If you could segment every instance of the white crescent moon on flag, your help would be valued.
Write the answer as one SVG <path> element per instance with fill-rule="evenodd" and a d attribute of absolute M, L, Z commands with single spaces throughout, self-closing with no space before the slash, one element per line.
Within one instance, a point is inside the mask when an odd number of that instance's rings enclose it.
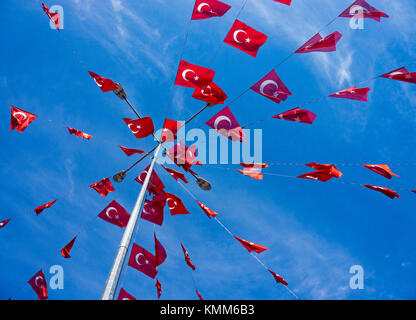
<path fill-rule="evenodd" d="M 190 80 L 189 81 L 186 77 L 187 73 L 192 72 L 195 74 L 195 73 L 194 71 L 190 69 L 187 69 L 183 71 L 182 76 L 184 80 L 189 82 Z"/>
<path fill-rule="evenodd" d="M 264 93 L 264 90 L 267 85 L 274 85 L 276 88 L 276 92 L 279 88 L 279 87 L 277 83 L 275 81 L 271 80 L 267 80 L 263 82 L 260 87 L 260 91 L 263 95 L 267 95 L 268 94 Z"/>
<path fill-rule="evenodd" d="M 117 209 L 113 207 L 109 207 L 106 211 L 106 216 L 111 219 L 113 219 L 115 216 L 114 217 L 110 216 L 110 212 L 113 211 L 115 211 L 117 215 L 118 212 Z"/>
<path fill-rule="evenodd" d="M 139 132 L 140 130 L 141 129 L 136 126 L 136 130 L 137 129 L 139 130 L 135 131 L 130 127 L 134 124 L 129 124 L 128 126 L 131 131 L 135 134 Z"/>
<path fill-rule="evenodd" d="M 98 87 L 100 87 L 100 88 L 104 85 L 99 83 L 98 82 L 98 81 L 94 78 L 93 78 Z"/>
<path fill-rule="evenodd" d="M 13 113 L 13 117 L 16 117 L 16 115 L 22 115 L 23 116 L 23 120 L 26 120 L 27 119 L 27 115 L 25 113 L 18 111 Z"/>
<path fill-rule="evenodd" d="M 208 3 L 202 3 L 198 6 L 197 11 L 198 9 L 198 13 L 203 13 L 202 9 L 203 7 L 208 6 L 209 10 L 210 13 L 212 10 L 212 9 Z"/>
<path fill-rule="evenodd" d="M 40 285 L 39 286 L 38 281 L 40 278 L 42 282 L 44 280 L 43 279 L 41 276 L 39 276 L 35 278 L 35 285 L 39 288 L 43 287 L 42 286 L 42 283 Z"/>
<path fill-rule="evenodd" d="M 139 257 L 142 256 L 144 257 L 145 256 L 141 253 L 137 254 L 135 259 L 137 264 L 139 265 L 143 265 L 139 262 Z M 147 259 L 145 258 L 143 259 L 145 259 L 145 263 L 147 263 Z"/>
<path fill-rule="evenodd" d="M 170 210 L 176 209 L 174 208 L 177 206 L 177 202 L 173 199 L 171 198 L 167 198 L 167 203 Z M 169 204 L 169 200 L 172 200 L 174 204 L 174 205 L 172 208 Z"/>
<path fill-rule="evenodd" d="M 201 92 L 204 96 L 208 96 L 212 95 L 212 88 L 208 85 L 205 89 L 201 90 Z M 209 89 L 210 91 L 211 92 L 207 94 L 206 95 L 205 90 Z"/>
<path fill-rule="evenodd" d="M 229 127 L 231 128 L 232 123 L 230 119 L 228 117 L 224 116 L 220 116 L 215 120 L 214 124 L 215 130 L 216 128 L 218 131 L 218 126 L 220 122 L 225 120 L 226 121 L 229 123 Z"/>
<path fill-rule="evenodd" d="M 233 35 L 233 37 L 234 41 L 238 43 L 243 43 L 240 41 L 238 41 L 237 37 L 240 32 L 241 34 L 241 32 L 245 34 L 246 36 L 247 34 L 244 30 L 238 29 L 240 30 L 236 30 Z"/>

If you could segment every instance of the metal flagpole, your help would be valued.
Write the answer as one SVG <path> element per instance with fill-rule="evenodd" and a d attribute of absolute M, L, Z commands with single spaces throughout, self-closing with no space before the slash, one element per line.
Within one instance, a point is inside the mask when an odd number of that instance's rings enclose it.
<path fill-rule="evenodd" d="M 138 218 L 140 211 L 151 176 L 157 157 L 162 146 L 161 142 L 157 147 L 152 161 L 134 207 L 119 246 L 118 251 L 110 272 L 102 295 L 101 300 L 113 300 L 114 298 L 115 291 L 117 287 L 122 269 L 124 264 L 127 252 L 130 245 L 132 236 L 135 229 Z"/>

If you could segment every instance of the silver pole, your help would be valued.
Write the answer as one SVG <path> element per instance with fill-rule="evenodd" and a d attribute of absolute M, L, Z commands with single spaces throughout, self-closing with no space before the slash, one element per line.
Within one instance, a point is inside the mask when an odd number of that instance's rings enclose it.
<path fill-rule="evenodd" d="M 115 291 L 117 287 L 122 269 L 124 264 L 127 252 L 130 245 L 131 239 L 136 226 L 140 211 L 144 198 L 150 179 L 156 159 L 163 144 L 159 144 L 155 152 L 154 157 L 143 184 L 132 212 L 121 241 L 118 250 L 116 257 L 114 261 L 110 272 L 102 295 L 101 300 L 113 300 L 114 298 Z"/>

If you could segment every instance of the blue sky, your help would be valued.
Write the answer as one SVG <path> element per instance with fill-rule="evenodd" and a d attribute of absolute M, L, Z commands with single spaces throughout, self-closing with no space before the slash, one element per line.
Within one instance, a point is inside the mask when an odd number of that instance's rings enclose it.
<path fill-rule="evenodd" d="M 88 185 L 127 167 L 134 160 L 125 156 L 117 145 L 148 150 L 155 144 L 150 138 L 137 141 L 120 118 L 133 116 L 128 108 L 112 93 L 102 94 L 55 30 L 49 29 L 48 20 L 37 1 L 17 0 L 0 4 L 3 49 L 0 53 L 1 143 L 4 150 L 0 168 L 1 206 L 0 220 L 19 215 L 0 232 L 0 298 L 35 299 L 35 294 L 25 282 L 42 267 L 48 278 L 50 265 L 61 264 L 65 271 L 65 290 L 50 290 L 50 299 L 99 299 L 123 230 L 93 217 L 114 199 L 131 211 L 140 186 L 131 180 L 149 163 L 143 163 L 106 198 L 100 197 Z M 189 186 L 200 200 L 221 215 L 221 219 L 237 236 L 270 247 L 259 257 L 273 270 L 283 276 L 302 299 L 415 299 L 415 213 L 416 195 L 400 190 L 401 200 L 393 200 L 356 185 L 324 183 L 270 176 L 259 182 L 230 171 L 201 166 L 197 171 L 212 183 L 213 191 L 201 192 L 192 181 Z M 175 97 L 167 117 L 183 120 L 200 108 L 202 103 L 189 98 L 193 90 L 172 86 L 193 4 L 192 0 L 152 1 L 112 0 L 58 1 L 65 11 L 63 32 L 90 70 L 123 83 L 131 101 L 143 115 L 153 116 L 156 127 L 161 127 L 170 98 Z M 396 166 L 392 164 L 412 162 L 416 155 L 413 147 L 416 121 L 416 96 L 413 85 L 385 79 L 365 83 L 372 88 L 368 103 L 337 99 L 326 100 L 307 107 L 319 116 L 312 126 L 272 119 L 254 127 L 263 129 L 263 161 L 275 163 L 388 163 L 400 177 L 390 181 L 358 166 L 338 166 L 344 174 L 340 181 L 416 189 L 414 166 Z M 367 19 L 363 30 L 350 30 L 348 19 L 339 19 L 322 33 L 326 35 L 336 30 L 343 34 L 336 52 L 295 55 L 276 71 L 294 95 L 279 106 L 251 91 L 230 108 L 242 124 L 282 112 L 311 99 L 332 93 L 416 60 L 413 24 L 416 8 L 413 1 L 370 0 L 370 4 L 390 15 L 380 23 Z M 159 279 L 163 284 L 163 299 L 196 299 L 193 284 L 179 244 L 183 242 L 198 269 L 194 274 L 198 289 L 206 299 L 292 299 L 244 249 L 213 221 L 208 220 L 193 200 L 158 166 L 157 170 L 168 190 L 182 198 L 191 215 L 171 217 L 166 208 L 164 227 L 157 227 L 158 237 L 167 250 L 168 258 L 160 268 Z M 232 8 L 223 18 L 192 22 L 184 60 L 207 67 L 218 50 L 211 67 L 217 71 L 215 80 L 231 98 L 256 82 L 281 60 L 299 47 L 329 21 L 351 4 L 352 0 L 293 0 L 291 8 L 268 0 L 249 0 L 239 19 L 270 37 L 255 59 L 232 47 L 221 44 L 242 4 L 242 0 L 228 0 Z M 156 299 L 154 281 L 130 267 L 123 279 L 123 288 L 138 299 Z M 10 103 L 40 116 L 23 134 L 9 131 Z M 135 242 L 153 252 L 153 224 L 140 220 Z M 365 269 L 365 290 L 349 289 L 349 267 L 358 264 Z M 292 175 L 308 172 L 306 166 L 272 166 L 264 172 Z M 64 260 L 58 252 L 86 224 L 72 251 L 72 259 Z M 94 135 L 92 141 L 83 141 L 67 134 L 66 125 Z M 33 207 L 60 198 L 53 207 L 36 218 Z M 196 128 L 221 109 L 218 105 L 190 124 Z"/>

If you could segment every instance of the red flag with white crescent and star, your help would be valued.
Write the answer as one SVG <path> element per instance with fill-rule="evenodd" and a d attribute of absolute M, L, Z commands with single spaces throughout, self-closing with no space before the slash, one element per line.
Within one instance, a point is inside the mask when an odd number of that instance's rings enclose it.
<path fill-rule="evenodd" d="M 69 134 L 73 134 L 77 136 L 77 137 L 81 137 L 83 139 L 89 140 L 93 137 L 92 136 L 79 130 L 73 128 L 67 127 Z"/>
<path fill-rule="evenodd" d="M 356 86 L 353 86 L 353 87 L 342 90 L 330 95 L 329 96 L 329 97 L 338 98 L 342 98 L 367 102 L 367 98 L 368 92 L 372 89 L 368 88 L 356 88 Z"/>
<path fill-rule="evenodd" d="M 389 16 L 383 12 L 382 12 L 368 4 L 365 0 L 357 0 L 343 12 L 339 15 L 339 17 L 350 18 L 360 19 L 361 18 L 369 18 L 377 21 L 380 22 L 381 18 L 381 17 L 388 18 Z"/>
<path fill-rule="evenodd" d="M 134 154 L 138 153 L 139 154 L 147 154 L 147 152 L 139 149 L 134 149 L 128 148 L 121 146 L 120 147 L 127 156 L 129 157 Z"/>
<path fill-rule="evenodd" d="M 184 214 L 190 214 L 190 213 L 185 207 L 181 199 L 175 195 L 171 193 L 166 193 L 167 200 L 167 204 L 170 210 L 172 217 L 173 215 Z"/>
<path fill-rule="evenodd" d="M 275 70 L 273 70 L 251 87 L 251 91 L 252 90 L 277 103 L 279 103 L 286 100 L 288 96 L 292 94 L 282 81 L 278 76 Z"/>
<path fill-rule="evenodd" d="M 268 270 L 273 276 L 276 282 L 276 283 L 280 283 L 286 286 L 289 284 L 279 275 L 272 271 L 273 270 L 268 269 Z"/>
<path fill-rule="evenodd" d="M 177 138 L 176 134 L 180 129 L 183 126 L 182 122 L 177 121 L 169 119 L 166 118 L 164 124 L 161 135 L 161 140 L 167 142 L 172 142 L 176 140 Z"/>
<path fill-rule="evenodd" d="M 336 46 L 339 40 L 341 39 L 342 35 L 337 31 L 336 31 L 324 38 L 318 33 L 309 40 L 302 46 L 297 50 L 296 49 L 295 53 L 321 52 L 329 52 L 336 51 Z"/>
<path fill-rule="evenodd" d="M 167 256 L 166 252 L 164 248 L 156 236 L 156 234 L 154 231 L 155 252 L 155 262 L 156 266 L 158 266 L 160 265 L 166 260 Z"/>
<path fill-rule="evenodd" d="M 267 39 L 266 35 L 258 31 L 247 25 L 239 20 L 236 20 L 224 40 L 224 42 L 256 58 L 257 53 L 261 46 L 265 43 Z"/>
<path fill-rule="evenodd" d="M 134 120 L 126 118 L 123 118 L 123 120 L 127 125 L 131 131 L 135 136 L 138 139 L 144 138 L 154 133 L 154 127 L 152 119 L 149 117 L 144 117 Z"/>
<path fill-rule="evenodd" d="M 106 92 L 111 91 L 118 89 L 117 85 L 110 79 L 109 79 L 102 77 L 95 73 L 90 71 L 88 71 L 88 72 L 102 92 Z"/>
<path fill-rule="evenodd" d="M 164 204 L 162 204 L 158 201 L 150 200 L 146 200 L 144 204 L 143 209 L 141 214 L 141 218 L 157 225 L 162 226 L 164 218 L 164 214 L 163 212 L 164 208 Z"/>
<path fill-rule="evenodd" d="M 411 83 L 416 84 L 416 72 L 410 72 L 404 67 L 394 70 L 386 74 L 379 76 L 381 77 L 389 79 L 407 82 Z"/>
<path fill-rule="evenodd" d="M 45 12 L 50 19 L 55 25 L 58 31 L 60 31 L 60 14 L 57 12 L 51 12 L 49 8 L 43 3 L 42 4 L 42 8 L 44 12 Z"/>
<path fill-rule="evenodd" d="M 215 75 L 215 71 L 199 66 L 191 64 L 181 59 L 179 66 L 175 82 L 175 85 L 194 88 L 204 88 L 208 85 L 213 81 Z"/>
<path fill-rule="evenodd" d="M 36 212 L 36 216 L 40 215 L 43 211 L 44 210 L 51 207 L 57 200 L 54 200 L 45 204 L 35 208 L 34 211 Z"/>
<path fill-rule="evenodd" d="M 127 292 L 122 288 L 121 287 L 117 300 L 136 300 L 136 298 L 135 298 Z"/>
<path fill-rule="evenodd" d="M 193 270 L 195 270 L 196 269 L 194 265 L 191 261 L 189 255 L 187 251 L 183 245 L 184 244 L 180 243 L 184 254 L 185 260 L 188 266 Z"/>
<path fill-rule="evenodd" d="M 177 171 L 166 167 L 162 165 L 163 168 L 176 180 L 181 179 L 184 183 L 188 183 L 188 181 L 183 173 Z"/>
<path fill-rule="evenodd" d="M 177 165 L 187 171 L 193 172 L 189 169 L 194 165 L 201 165 L 201 162 L 195 161 L 197 152 L 197 147 L 195 144 L 189 147 L 188 147 L 181 141 L 170 149 L 166 151 L 166 155 Z"/>
<path fill-rule="evenodd" d="M 334 177 L 338 178 L 342 177 L 343 174 L 342 173 L 339 169 L 337 169 L 335 165 L 331 164 L 320 164 L 316 162 L 314 162 L 305 164 L 307 166 L 317 170 L 324 170 L 328 171 L 328 173 Z"/>
<path fill-rule="evenodd" d="M 246 141 L 244 136 L 245 136 L 244 132 L 235 117 L 231 111 L 228 106 L 225 107 L 205 123 L 215 130 L 229 139 L 233 141 L 238 141 L 242 142 Z"/>
<path fill-rule="evenodd" d="M 285 120 L 297 122 L 301 123 L 312 124 L 316 118 L 316 114 L 310 111 L 305 109 L 301 109 L 298 107 L 295 108 L 287 111 L 274 116 L 272 118 Z"/>
<path fill-rule="evenodd" d="M 209 85 L 202 89 L 198 88 L 196 88 L 192 96 L 193 98 L 210 103 L 217 104 L 223 104 L 224 102 L 228 97 L 222 89 L 217 85 L 213 82 L 212 81 Z"/>
<path fill-rule="evenodd" d="M 231 7 L 229 5 L 219 1 L 215 0 L 196 0 L 196 1 L 191 19 L 192 20 L 198 20 L 210 18 L 215 17 L 222 17 Z"/>
<path fill-rule="evenodd" d="M 233 237 L 240 242 L 249 252 L 251 252 L 253 251 L 257 253 L 261 253 L 266 250 L 268 249 L 268 248 L 242 239 L 235 236 Z"/>
<path fill-rule="evenodd" d="M 102 196 L 108 196 L 106 195 L 110 192 L 114 192 L 115 190 L 109 178 L 105 178 L 89 186 L 99 193 Z"/>
<path fill-rule="evenodd" d="M 160 282 L 157 278 L 156 281 L 155 287 L 157 288 L 157 295 L 158 299 L 160 299 L 162 292 L 162 287 Z"/>
<path fill-rule="evenodd" d="M 204 212 L 208 217 L 209 218 L 214 217 L 214 218 L 219 214 L 209 208 L 203 204 L 201 202 L 197 201 L 198 204 Z"/>
<path fill-rule="evenodd" d="M 333 178 L 339 178 L 343 175 L 341 171 L 337 169 L 334 165 L 330 164 L 319 164 L 315 162 L 311 163 L 306 164 L 306 166 L 308 166 L 317 170 L 317 171 L 312 172 L 300 175 L 298 178 L 301 178 L 321 181 L 326 182 Z"/>
<path fill-rule="evenodd" d="M 38 116 L 28 112 L 13 106 L 11 106 L 11 114 L 10 131 L 14 131 L 15 127 L 17 132 L 23 132 L 37 117 Z"/>
<path fill-rule="evenodd" d="M 396 198 L 396 197 L 400 199 L 400 197 L 397 192 L 394 191 L 388 188 L 384 187 L 370 185 L 366 184 L 368 185 L 362 185 L 367 188 L 381 193 L 392 199 Z"/>
<path fill-rule="evenodd" d="M 393 177 L 391 176 L 399 177 L 399 176 L 393 173 L 387 164 L 364 164 L 363 166 L 368 169 L 381 175 L 388 179 L 390 179 Z"/>
<path fill-rule="evenodd" d="M 0 229 L 6 226 L 11 220 L 11 218 L 7 219 L 3 221 L 0 222 Z"/>
<path fill-rule="evenodd" d="M 46 279 L 42 270 L 39 270 L 28 282 L 28 283 L 32 288 L 38 296 L 38 300 L 45 300 L 48 298 L 47 285 Z"/>
<path fill-rule="evenodd" d="M 65 258 L 71 258 L 70 254 L 70 250 L 71 250 L 74 244 L 77 237 L 76 235 L 61 251 L 62 256 Z"/>
<path fill-rule="evenodd" d="M 151 193 L 155 194 L 164 190 L 165 187 L 163 183 L 157 174 L 155 170 L 153 170 L 152 173 L 148 187 L 148 191 Z M 141 184 L 143 184 L 143 183 L 146 178 L 150 165 L 148 165 L 145 169 L 139 176 L 135 178 L 135 181 Z"/>
<path fill-rule="evenodd" d="M 154 279 L 158 272 L 156 268 L 156 260 L 155 256 L 137 244 L 133 243 L 129 260 L 128 265 L 143 273 L 149 277 Z"/>
<path fill-rule="evenodd" d="M 113 200 L 110 204 L 105 207 L 97 216 L 105 221 L 120 227 L 123 228 L 127 226 L 130 216 L 127 212 L 117 201 Z"/>

